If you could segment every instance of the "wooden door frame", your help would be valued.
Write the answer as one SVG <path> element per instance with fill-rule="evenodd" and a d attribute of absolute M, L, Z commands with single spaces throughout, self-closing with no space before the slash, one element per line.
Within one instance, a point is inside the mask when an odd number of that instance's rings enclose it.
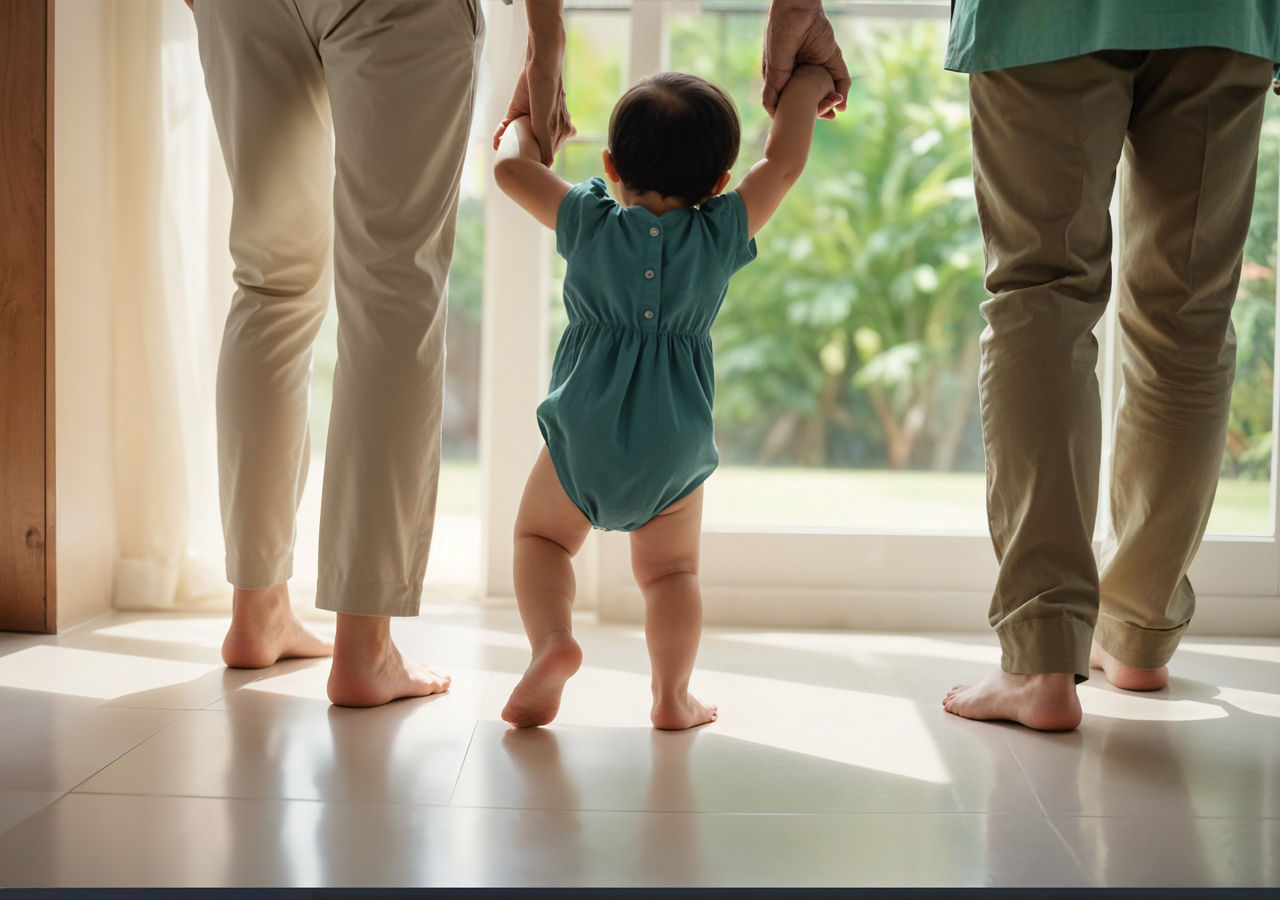
<path fill-rule="evenodd" d="M 0 630 L 56 632 L 56 514 L 54 320 L 53 161 L 54 0 L 3 0 L 0 4 Z"/>

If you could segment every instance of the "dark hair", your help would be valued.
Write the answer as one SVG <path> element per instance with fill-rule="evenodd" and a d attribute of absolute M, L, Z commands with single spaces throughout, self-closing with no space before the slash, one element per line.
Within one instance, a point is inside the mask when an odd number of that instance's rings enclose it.
<path fill-rule="evenodd" d="M 709 197 L 719 177 L 731 168 L 739 152 L 740 126 L 735 104 L 722 88 L 697 76 L 667 71 L 643 79 L 625 93 L 614 108 L 609 125 L 608 146 L 621 181 L 630 190 L 641 193 L 650 191 L 696 204 Z"/>

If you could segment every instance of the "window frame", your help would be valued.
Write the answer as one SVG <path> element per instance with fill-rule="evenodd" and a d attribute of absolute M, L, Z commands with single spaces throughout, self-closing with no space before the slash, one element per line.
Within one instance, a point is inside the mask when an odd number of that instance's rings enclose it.
<path fill-rule="evenodd" d="M 988 535 L 924 530 L 909 533 L 850 529 L 703 529 L 701 575 L 706 621 L 717 624 L 882 629 L 975 629 L 989 599 L 997 568 Z M 542 400 L 549 373 L 547 290 L 529 291 L 529 284 L 546 285 L 550 277 L 551 235 L 506 199 L 494 185 L 490 171 L 485 197 L 486 222 L 481 447 L 484 549 L 482 592 L 487 597 L 512 598 L 512 527 L 526 475 L 542 443 L 531 411 Z M 1277 501 L 1280 459 L 1273 427 L 1269 536 L 1206 536 L 1189 575 L 1202 601 L 1193 628 L 1200 633 L 1280 633 L 1280 505 Z M 580 608 L 597 609 L 602 619 L 635 622 L 643 619 L 643 601 L 632 580 L 627 535 L 594 532 L 575 561 Z M 666 24 L 671 14 L 701 11 L 701 0 L 648 0 L 630 5 L 629 83 L 667 66 Z M 502 86 L 511 84 L 523 61 L 525 21 L 518 3 L 509 15 L 499 5 L 491 19 L 487 70 L 492 85 L 488 113 L 493 122 L 501 118 L 507 99 Z M 949 3 L 924 1 L 828 4 L 828 11 L 874 18 L 947 18 Z M 1102 384 L 1104 415 L 1109 424 L 1118 393 L 1119 349 L 1115 336 L 1116 304 L 1111 303 L 1098 335 L 1106 361 Z M 1280 367 L 1276 365 L 1273 386 L 1273 423 L 1280 423 Z M 1099 517 L 1106 515 L 1108 471 L 1103 465 Z M 576 4 L 575 8 L 619 11 L 620 3 Z M 1111 427 L 1104 428 L 1104 455 L 1109 451 Z"/>

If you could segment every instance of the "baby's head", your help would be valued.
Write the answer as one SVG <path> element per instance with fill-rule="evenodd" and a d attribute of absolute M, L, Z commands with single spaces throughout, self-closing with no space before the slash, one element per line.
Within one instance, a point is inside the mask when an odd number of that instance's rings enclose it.
<path fill-rule="evenodd" d="M 719 86 L 693 75 L 667 71 L 644 79 L 627 91 L 614 108 L 609 125 L 608 148 L 605 152 L 606 169 L 613 169 L 624 188 L 635 194 L 652 192 L 694 205 L 721 191 L 739 151 L 740 125 L 734 102 Z"/>

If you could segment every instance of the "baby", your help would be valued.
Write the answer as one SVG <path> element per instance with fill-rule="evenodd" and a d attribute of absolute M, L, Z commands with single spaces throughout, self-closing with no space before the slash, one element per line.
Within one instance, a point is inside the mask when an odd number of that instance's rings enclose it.
<path fill-rule="evenodd" d="M 807 160 L 815 119 L 841 101 L 825 68 L 800 66 L 782 92 L 763 155 L 733 191 L 723 194 L 739 150 L 740 128 L 734 103 L 721 88 L 695 76 L 671 72 L 648 77 L 626 92 L 613 110 L 602 164 L 613 190 L 597 177 L 574 187 L 543 165 L 527 117 L 512 122 L 502 137 L 494 172 L 498 186 L 541 223 L 556 231 L 557 249 L 567 262 L 563 291 L 569 322 L 555 357 L 549 393 L 536 412 L 545 441 L 523 493 L 515 527 L 514 581 L 519 609 L 532 649 L 532 661 L 501 715 L 518 727 L 545 725 L 555 719 L 565 682 L 581 665 L 582 652 L 571 631 L 574 578 L 571 561 L 592 527 L 629 532 L 633 573 L 645 600 L 647 641 L 652 669 L 652 723 L 658 729 L 683 729 L 714 721 L 718 710 L 688 692 L 702 627 L 698 572 L 703 483 L 719 463 L 713 432 L 714 379 L 710 330 L 733 274 L 756 256 L 754 236 L 773 214 Z"/>

